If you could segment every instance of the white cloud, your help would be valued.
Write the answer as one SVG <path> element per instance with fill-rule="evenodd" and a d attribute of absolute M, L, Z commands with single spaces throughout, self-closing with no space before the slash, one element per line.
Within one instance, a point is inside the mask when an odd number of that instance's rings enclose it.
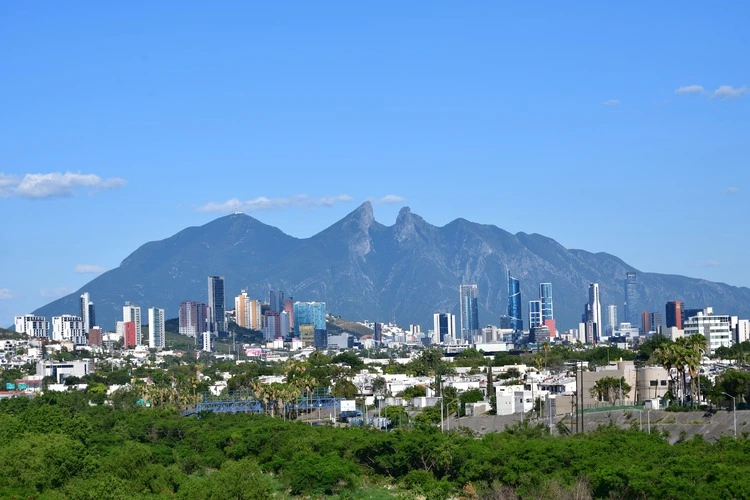
<path fill-rule="evenodd" d="M 716 259 L 710 258 L 706 260 L 706 261 L 698 263 L 692 265 L 692 267 L 701 268 L 715 268 L 719 267 L 719 263 Z"/>
<path fill-rule="evenodd" d="M 715 90 L 711 93 L 711 97 L 716 98 L 728 99 L 733 98 L 739 97 L 744 95 L 750 93 L 750 88 L 746 87 L 748 86 L 736 87 L 736 88 L 729 85 L 722 85 Z"/>
<path fill-rule="evenodd" d="M 95 189 L 109 189 L 126 185 L 126 180 L 121 178 L 112 178 L 104 179 L 95 174 L 87 174 L 67 172 L 63 173 L 54 172 L 45 174 L 35 173 L 26 174 L 22 177 L 0 173 L 0 196 L 6 197 L 13 196 L 36 199 L 54 197 L 72 196 L 77 188 L 85 187 Z"/>
<path fill-rule="evenodd" d="M 620 99 L 611 99 L 604 101 L 603 105 L 604 104 L 606 106 L 619 106 L 621 103 Z"/>
<path fill-rule="evenodd" d="M 336 196 L 313 198 L 306 195 L 297 195 L 292 197 L 282 198 L 274 198 L 260 197 L 249 200 L 241 200 L 237 198 L 233 198 L 223 202 L 210 202 L 198 207 L 197 211 L 204 212 L 250 212 L 281 209 L 288 208 L 305 208 L 330 207 L 339 203 L 352 202 L 353 198 L 346 194 Z"/>
<path fill-rule="evenodd" d="M 0 300 L 11 300 L 15 298 L 16 298 L 16 294 L 11 290 L 8 288 L 0 288 Z"/>
<path fill-rule="evenodd" d="M 397 195 L 393 194 L 389 194 L 373 201 L 373 203 L 380 205 L 385 204 L 397 204 L 405 202 L 407 198 Z"/>
<path fill-rule="evenodd" d="M 74 292 L 75 289 L 68 287 L 59 287 L 55 288 L 43 288 L 39 290 L 39 295 L 44 298 L 56 299 L 64 296 Z"/>
<path fill-rule="evenodd" d="M 739 188 L 735 187 L 729 187 L 723 192 L 727 195 L 731 195 L 736 194 L 739 190 Z"/>
<path fill-rule="evenodd" d="M 107 270 L 102 266 L 91 264 L 76 264 L 74 271 L 75 273 L 84 274 L 101 274 Z"/>
<path fill-rule="evenodd" d="M 692 84 L 694 85 L 689 85 L 678 87 L 674 92 L 679 95 L 683 95 L 700 93 L 704 92 L 704 88 L 702 85 Z"/>

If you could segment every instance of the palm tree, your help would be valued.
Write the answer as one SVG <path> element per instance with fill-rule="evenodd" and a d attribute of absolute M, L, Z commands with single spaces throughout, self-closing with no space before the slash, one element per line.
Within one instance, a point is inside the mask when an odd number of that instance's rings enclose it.
<path fill-rule="evenodd" d="M 656 363 L 661 364 L 668 373 L 669 377 L 669 390 L 674 394 L 673 388 L 674 382 L 672 376 L 672 369 L 675 365 L 674 344 L 668 344 L 654 350 L 652 357 Z"/>

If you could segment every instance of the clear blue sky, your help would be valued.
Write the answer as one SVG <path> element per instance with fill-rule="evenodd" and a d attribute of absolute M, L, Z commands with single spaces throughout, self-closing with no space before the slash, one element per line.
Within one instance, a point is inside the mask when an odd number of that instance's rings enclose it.
<path fill-rule="evenodd" d="M 244 2 L 218 4 L 179 2 L 7 2 L 0 3 L 0 207 L 3 220 L 0 250 L 0 325 L 85 284 L 100 270 L 112 268 L 140 245 L 239 209 L 294 236 L 306 237 L 325 228 L 368 199 L 389 201 L 375 205 L 376 219 L 390 225 L 403 204 L 438 226 L 460 217 L 510 230 L 544 234 L 569 247 L 613 253 L 642 271 L 680 274 L 750 286 L 747 262 L 750 177 L 750 70 L 748 66 L 750 4 L 742 2 L 549 3 L 545 6 L 520 2 Z"/>

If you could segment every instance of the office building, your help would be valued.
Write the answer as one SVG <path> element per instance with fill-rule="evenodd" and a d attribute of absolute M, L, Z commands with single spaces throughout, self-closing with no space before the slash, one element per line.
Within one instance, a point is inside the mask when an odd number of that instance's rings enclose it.
<path fill-rule="evenodd" d="M 198 338 L 204 331 L 208 331 L 208 306 L 204 303 L 189 301 L 184 301 L 180 304 L 179 317 L 179 333 L 183 335 L 198 339 Z"/>
<path fill-rule="evenodd" d="M 669 328 L 674 327 L 681 330 L 682 328 L 683 317 L 682 314 L 682 303 L 679 301 L 672 301 L 666 303 L 665 311 L 666 321 L 666 327 Z"/>
<path fill-rule="evenodd" d="M 701 334 L 705 336 L 712 355 L 720 347 L 731 347 L 735 333 L 731 327 L 731 320 L 729 315 L 715 315 L 712 308 L 708 307 L 689 318 L 683 323 L 684 336 L 688 337 L 695 334 Z"/>
<path fill-rule="evenodd" d="M 280 316 L 278 312 L 270 311 L 271 310 L 264 312 L 264 329 L 263 327 L 264 340 L 268 341 L 272 341 L 277 338 L 281 336 L 280 320 Z"/>
<path fill-rule="evenodd" d="M 509 270 L 507 271 L 508 283 L 508 313 L 507 315 L 510 319 L 510 328 L 516 331 L 523 331 L 523 324 L 521 302 L 520 281 L 512 277 Z"/>
<path fill-rule="evenodd" d="M 209 331 L 216 333 L 217 335 L 221 335 L 226 332 L 225 313 L 224 277 L 218 276 L 208 276 L 208 307 Z"/>
<path fill-rule="evenodd" d="M 607 316 L 606 329 L 605 331 L 607 336 L 612 336 L 614 332 L 618 325 L 617 309 L 616 305 L 611 304 L 607 306 Z"/>
<path fill-rule="evenodd" d="M 269 297 L 269 308 L 271 312 L 279 313 L 284 310 L 285 305 L 285 301 L 284 292 L 280 290 L 278 291 L 270 290 L 268 295 Z"/>
<path fill-rule="evenodd" d="M 291 323 L 290 318 L 290 314 L 285 310 L 279 314 L 279 337 L 286 339 L 290 338 L 291 332 L 290 325 Z"/>
<path fill-rule="evenodd" d="M 641 315 L 641 327 L 640 332 L 643 334 L 648 334 L 651 330 L 651 311 L 643 311 Z"/>
<path fill-rule="evenodd" d="M 552 296 L 552 287 L 551 283 L 540 283 L 540 295 L 541 307 L 542 323 L 546 322 L 545 321 L 554 319 L 553 303 Z"/>
<path fill-rule="evenodd" d="M 126 302 L 123 308 L 123 322 L 133 322 L 135 330 L 135 341 L 136 345 L 143 345 L 142 332 L 141 311 L 140 307 L 130 302 Z"/>
<path fill-rule="evenodd" d="M 591 283 L 588 290 L 589 300 L 586 307 L 586 311 L 584 319 L 585 322 L 591 322 L 592 335 L 594 343 L 599 341 L 602 335 L 601 326 L 602 328 L 601 308 L 599 290 L 599 283 Z M 589 338 L 588 331 L 589 327 L 587 324 L 587 343 Z"/>
<path fill-rule="evenodd" d="M 165 346 L 165 326 L 164 309 L 158 308 L 148 308 L 149 336 L 148 344 L 150 349 L 163 349 Z"/>
<path fill-rule="evenodd" d="M 295 327 L 300 334 L 301 340 L 305 341 L 302 337 L 303 325 L 308 325 L 312 326 L 313 332 L 313 340 L 314 344 L 317 349 L 323 349 L 327 348 L 326 304 L 325 302 L 294 302 L 294 321 Z"/>
<path fill-rule="evenodd" d="M 470 285 L 460 285 L 459 289 L 460 309 L 460 329 L 457 340 L 462 343 L 472 342 L 476 336 L 480 335 L 480 330 L 478 318 L 478 289 L 476 284 Z"/>
<path fill-rule="evenodd" d="M 95 320 L 94 305 L 92 301 L 90 300 L 90 296 L 88 292 L 84 292 L 80 297 L 80 318 L 81 316 L 84 331 L 87 332 L 94 326 L 96 326 Z"/>
<path fill-rule="evenodd" d="M 291 333 L 294 329 L 294 317 L 293 300 L 291 297 L 287 297 L 284 301 L 284 310 L 287 314 L 288 322 L 289 320 L 288 331 Z"/>
<path fill-rule="evenodd" d="M 24 334 L 31 337 L 46 338 L 50 338 L 50 325 L 45 317 L 27 314 L 22 316 L 16 316 L 14 319 L 15 331 L 20 334 Z"/>
<path fill-rule="evenodd" d="M 83 331 L 83 326 L 81 318 L 77 316 L 66 315 L 52 317 L 52 340 L 60 342 L 65 341 L 69 341 L 77 345 L 87 345 L 87 340 L 86 332 Z"/>
<path fill-rule="evenodd" d="M 534 328 L 542 325 L 542 300 L 533 300 L 529 302 L 529 324 L 530 330 Z"/>
<path fill-rule="evenodd" d="M 449 344 L 455 342 L 456 328 L 456 322 L 455 315 L 448 313 L 435 313 L 433 316 L 433 329 L 436 340 L 437 343 Z"/>
<path fill-rule="evenodd" d="M 658 333 L 662 331 L 663 325 L 662 314 L 657 311 L 651 313 L 651 319 L 650 323 L 651 331 Z"/>
<path fill-rule="evenodd" d="M 697 308 L 699 309 L 694 308 L 688 309 L 683 306 L 682 313 L 682 317 L 683 327 L 684 325 L 688 319 L 696 316 L 700 313 L 705 312 L 703 311 L 705 310 Z"/>
<path fill-rule="evenodd" d="M 374 334 L 374 342 L 377 348 L 378 347 L 382 345 L 382 324 L 378 322 L 375 322 L 373 326 Z"/>
<path fill-rule="evenodd" d="M 637 277 L 635 272 L 627 272 L 626 275 L 624 285 L 625 293 L 624 316 L 624 321 L 631 323 L 631 325 L 635 325 L 639 324 L 639 311 L 638 296 Z"/>

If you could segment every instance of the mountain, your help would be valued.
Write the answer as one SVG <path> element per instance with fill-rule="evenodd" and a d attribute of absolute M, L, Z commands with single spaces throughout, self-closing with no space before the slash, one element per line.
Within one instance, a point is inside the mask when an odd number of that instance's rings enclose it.
<path fill-rule="evenodd" d="M 663 311 L 666 301 L 681 300 L 690 308 L 713 306 L 717 312 L 750 317 L 750 289 L 680 276 L 640 272 L 613 255 L 565 248 L 552 239 L 536 234 L 512 234 L 497 227 L 458 219 L 442 227 L 434 226 L 404 207 L 391 227 L 375 221 L 369 201 L 333 225 L 308 239 L 294 238 L 245 214 L 228 215 L 200 227 L 190 227 L 164 240 L 144 244 L 124 260 L 119 267 L 100 275 L 76 292 L 38 309 L 35 313 L 48 316 L 77 312 L 79 294 L 88 290 L 96 306 L 97 323 L 109 329 L 121 318 L 121 307 L 128 299 L 145 309 L 153 306 L 166 308 L 166 317 L 176 317 L 181 300 L 207 301 L 207 275 L 225 275 L 227 309 L 233 309 L 232 298 L 245 288 L 251 296 L 265 299 L 269 289 L 283 290 L 299 301 L 326 301 L 329 312 L 354 320 L 395 321 L 404 325 L 415 323 L 431 329 L 432 315 L 435 311 L 458 313 L 458 285 L 473 283 L 478 284 L 480 324 L 497 324 L 507 308 L 507 268 L 520 280 L 525 321 L 528 326 L 528 301 L 538 298 L 540 282 L 552 282 L 555 315 L 559 329 L 577 328 L 587 297 L 588 283 L 599 282 L 603 315 L 607 304 L 616 304 L 621 321 L 625 274 L 630 271 L 637 272 L 640 310 Z"/>

